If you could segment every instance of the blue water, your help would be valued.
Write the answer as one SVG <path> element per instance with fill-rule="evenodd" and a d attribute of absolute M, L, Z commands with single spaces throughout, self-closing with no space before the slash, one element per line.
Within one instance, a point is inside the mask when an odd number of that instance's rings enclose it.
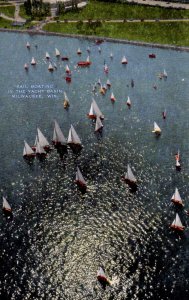
<path fill-rule="evenodd" d="M 142 299 L 189 299 L 189 271 L 188 262 L 189 252 L 188 231 L 189 219 L 185 212 L 189 207 L 188 196 L 189 170 L 189 99 L 189 53 L 106 42 L 101 45 L 101 54 L 93 41 L 71 38 L 10 33 L 0 32 L 0 91 L 1 139 L 0 164 L 1 196 L 6 196 L 13 209 L 13 220 L 6 219 L 1 212 L 0 221 L 0 293 L 2 299 L 100 299 Z M 79 155 L 73 154 L 71 150 L 61 158 L 55 149 L 49 153 L 45 161 L 34 160 L 33 164 L 26 163 L 22 157 L 24 139 L 33 146 L 38 126 L 48 139 L 52 140 L 54 118 L 58 121 L 66 138 L 72 123 L 85 146 Z M 105 116 L 102 136 L 94 135 L 94 123 L 86 117 L 90 107 L 93 96 Z M 103 267 L 109 278 L 117 276 L 120 282 L 104 290 L 95 278 L 99 265 Z M 125 173 L 128 162 L 138 180 L 138 190 L 133 194 L 121 180 L 121 176 Z M 83 196 L 74 183 L 76 166 L 79 166 L 87 183 L 87 191 Z M 173 220 L 177 211 L 186 230 L 182 236 L 172 232 L 169 227 Z M 174 192 L 176 186 L 184 200 L 185 208 L 179 210 L 172 206 L 170 200 Z M 99 88 L 93 93 L 93 85 L 100 79 L 104 85 L 108 77 L 113 85 L 104 96 L 100 95 Z M 86 59 L 88 45 L 91 49 L 90 58 L 92 62 L 90 68 L 80 69 L 76 67 L 78 61 Z M 50 74 L 45 56 L 46 50 L 50 54 L 52 62 L 57 64 L 57 70 Z M 176 172 L 174 155 L 179 147 L 181 155 L 181 172 Z M 154 120 L 162 128 L 162 134 L 158 139 L 152 134 Z M 65 67 L 67 63 L 72 71 L 72 81 L 69 85 L 65 80 Z M 67 112 L 63 107 L 63 92 L 66 92 L 70 101 L 70 108 Z M 55 47 L 59 49 L 62 56 L 69 56 L 69 61 L 65 62 L 55 57 Z M 167 80 L 160 80 L 157 75 L 165 69 L 168 74 Z M 128 65 L 124 66 L 120 64 L 123 54 L 128 58 Z M 104 61 L 108 66 L 110 72 L 106 75 L 103 71 Z M 126 102 L 128 95 L 133 105 L 129 111 Z M 36 57 L 37 65 L 33 68 L 30 63 L 32 57 Z M 113 105 L 110 100 L 112 90 L 117 100 Z M 161 112 L 167 109 L 167 119 L 163 121 Z M 148 59 L 148 53 L 156 53 L 156 59 Z M 79 46 L 83 50 L 80 59 L 76 53 Z M 23 67 L 25 63 L 30 65 L 27 73 Z M 32 49 L 27 49 L 25 45 L 28 40 Z M 110 52 L 114 53 L 114 59 L 110 59 Z M 27 98 L 32 94 L 36 94 L 36 98 Z M 131 88 L 131 79 L 135 81 Z"/>

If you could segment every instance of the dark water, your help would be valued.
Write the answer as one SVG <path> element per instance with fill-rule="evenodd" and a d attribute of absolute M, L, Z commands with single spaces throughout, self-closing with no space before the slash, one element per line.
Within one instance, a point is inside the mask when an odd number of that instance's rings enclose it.
<path fill-rule="evenodd" d="M 1 196 L 6 196 L 14 211 L 14 217 L 12 221 L 6 219 L 1 212 L 0 223 L 0 299 L 67 299 L 71 300 L 90 299 L 120 300 L 127 299 L 189 299 L 189 237 L 188 230 L 189 220 L 185 212 L 189 207 L 188 192 L 189 168 L 189 54 L 170 50 L 154 49 L 119 44 L 103 43 L 101 55 L 96 45 L 90 41 L 48 36 L 33 36 L 11 33 L 0 33 L 0 64 L 1 68 L 0 85 L 1 141 L 0 177 L 1 181 Z M 56 150 L 51 151 L 45 161 L 36 160 L 30 165 L 25 162 L 22 157 L 24 138 L 30 145 L 34 143 L 37 125 L 50 141 L 52 138 L 54 118 L 58 121 L 66 137 L 72 123 L 83 142 L 84 148 L 78 156 L 70 150 L 61 159 Z M 178 210 L 182 223 L 187 227 L 182 237 L 168 228 L 175 216 L 176 209 L 169 203 L 176 186 L 185 202 L 185 209 Z M 94 135 L 94 125 L 86 116 L 90 106 L 93 95 L 105 116 L 103 136 Z M 96 279 L 96 273 L 99 266 L 103 267 L 110 278 L 117 276 L 120 282 L 104 291 Z M 133 193 L 120 180 L 126 169 L 128 162 L 139 182 L 137 193 Z M 87 194 L 82 195 L 74 183 L 76 166 L 81 169 L 88 186 Z M 57 59 L 54 55 L 55 46 L 60 50 L 61 54 L 70 58 L 68 63 L 72 72 L 72 84 L 67 84 L 64 79 L 66 62 Z M 113 85 L 105 96 L 92 92 L 92 87 L 99 77 L 104 84 L 108 77 Z M 39 90 L 37 98 L 18 98 L 24 89 L 27 96 L 32 85 L 45 85 L 44 91 Z M 92 65 L 87 69 L 75 69 L 77 61 L 87 59 L 87 46 L 91 47 L 91 56 Z M 57 65 L 57 70 L 52 73 L 48 72 L 45 56 L 47 50 Z M 174 155 L 179 147 L 182 158 L 182 172 L 176 172 Z M 162 128 L 162 134 L 159 139 L 155 138 L 152 132 L 154 120 Z M 66 112 L 63 107 L 63 90 L 67 93 L 70 100 L 70 109 Z M 27 74 L 23 68 L 24 63 L 30 62 L 33 55 L 38 63 L 35 68 L 30 66 Z M 168 74 L 167 80 L 160 80 L 157 76 L 165 68 Z M 124 54 L 130 63 L 125 67 L 119 64 Z M 103 69 L 104 59 L 109 67 L 109 74 L 105 75 Z M 126 104 L 127 96 L 131 97 L 132 109 L 128 109 Z M 117 99 L 113 106 L 110 100 L 111 90 Z M 154 51 L 158 57 L 150 60 L 147 55 Z M 78 46 L 83 51 L 80 60 L 76 53 Z M 165 108 L 167 112 L 167 119 L 163 120 L 161 114 Z M 27 50 L 25 45 L 28 40 L 31 44 L 31 49 Z M 48 91 L 47 85 L 52 85 L 54 92 Z M 109 57 L 110 51 L 115 55 L 112 61 Z M 135 85 L 131 88 L 131 78 Z M 157 84 L 157 91 L 152 86 Z"/>

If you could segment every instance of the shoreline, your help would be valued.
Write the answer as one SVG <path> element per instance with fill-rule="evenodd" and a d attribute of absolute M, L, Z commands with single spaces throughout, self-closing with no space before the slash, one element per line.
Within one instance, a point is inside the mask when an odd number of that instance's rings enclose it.
<path fill-rule="evenodd" d="M 148 47 L 155 48 L 167 49 L 177 51 L 189 52 L 189 47 L 180 46 L 176 46 L 164 44 L 159 44 L 144 42 L 140 41 L 136 41 L 121 39 L 112 38 L 108 37 L 80 35 L 74 34 L 66 34 L 54 32 L 36 31 L 28 30 L 10 29 L 0 28 L 0 32 L 7 32 L 20 33 L 32 35 L 41 35 L 56 36 L 63 37 L 76 38 L 80 39 L 93 40 L 102 39 L 107 42 L 116 43 L 128 44 L 138 46 Z"/>

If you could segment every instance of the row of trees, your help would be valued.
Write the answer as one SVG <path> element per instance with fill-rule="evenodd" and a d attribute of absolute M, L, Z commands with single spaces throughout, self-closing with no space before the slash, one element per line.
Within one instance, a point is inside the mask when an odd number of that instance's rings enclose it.
<path fill-rule="evenodd" d="M 24 3 L 25 10 L 27 15 L 31 16 L 32 17 L 42 17 L 49 16 L 50 14 L 50 5 L 49 3 L 45 3 L 41 0 L 26 0 Z"/>

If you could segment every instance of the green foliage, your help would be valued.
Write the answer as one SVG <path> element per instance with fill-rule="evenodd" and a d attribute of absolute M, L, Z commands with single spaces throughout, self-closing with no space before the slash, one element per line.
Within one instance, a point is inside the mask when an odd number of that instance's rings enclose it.
<path fill-rule="evenodd" d="M 65 11 L 65 4 L 63 2 L 59 1 L 57 3 L 57 14 L 59 15 L 64 13 Z"/>
<path fill-rule="evenodd" d="M 24 6 L 26 14 L 27 15 L 31 15 L 32 13 L 32 9 L 31 0 L 27 0 L 24 2 Z"/>
<path fill-rule="evenodd" d="M 43 1 L 41 0 L 26 0 L 24 3 L 25 10 L 26 14 L 33 17 L 34 18 L 40 18 L 51 15 L 50 14 L 50 4 L 48 3 L 43 3 Z"/>
<path fill-rule="evenodd" d="M 139 24 L 137 23 L 101 23 L 101 26 L 97 27 L 94 29 L 90 28 L 87 23 L 82 23 L 81 29 L 77 24 L 71 23 L 58 23 L 60 24 L 53 23 L 45 25 L 44 29 L 48 31 L 72 34 L 76 34 L 95 35 L 103 37 L 110 37 L 115 38 L 124 39 L 154 43 L 166 44 L 182 46 L 189 46 L 189 22 L 161 22 L 147 23 L 143 22 Z"/>
<path fill-rule="evenodd" d="M 10 17 L 14 18 L 15 8 L 14 6 L 8 6 L 6 7 L 0 7 L 0 13 L 2 13 L 9 17 Z"/>

